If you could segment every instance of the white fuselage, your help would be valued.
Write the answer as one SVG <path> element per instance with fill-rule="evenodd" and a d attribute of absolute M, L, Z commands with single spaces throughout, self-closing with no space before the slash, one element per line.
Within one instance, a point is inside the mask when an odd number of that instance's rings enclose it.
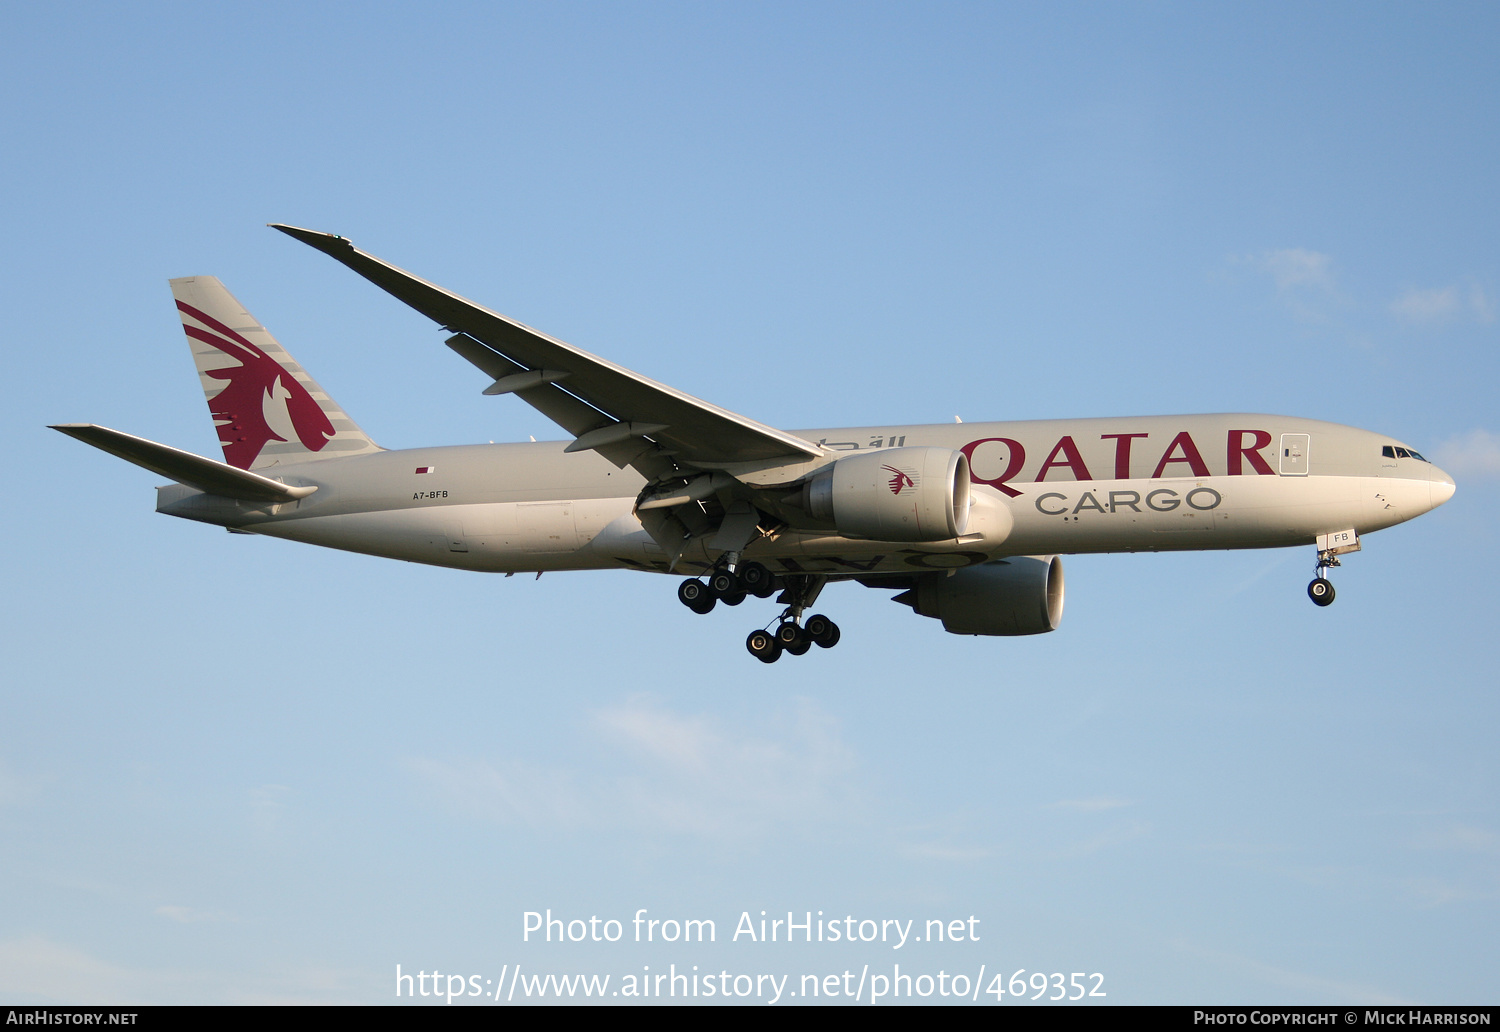
<path fill-rule="evenodd" d="M 974 502 L 963 536 L 943 541 L 893 543 L 849 537 L 834 529 L 776 531 L 749 544 L 743 553 L 778 572 L 856 574 L 954 568 L 1012 555 L 1278 547 L 1310 544 L 1321 534 L 1351 529 L 1362 535 L 1410 519 L 1446 501 L 1454 491 L 1452 478 L 1427 461 L 1393 454 L 1401 443 L 1384 435 L 1328 423 L 1282 416 L 1232 414 L 851 428 L 797 433 L 829 451 L 825 458 L 776 468 L 728 469 L 748 484 L 790 483 L 851 452 L 932 445 L 962 451 L 969 458 Z M 261 534 L 421 563 L 492 572 L 628 568 L 667 572 L 671 560 L 633 514 L 644 481 L 630 468 L 619 469 L 593 452 L 564 453 L 563 441 L 386 451 L 256 470 L 292 486 L 317 486 L 311 497 L 278 506 L 232 502 L 177 485 L 160 489 L 159 511 Z M 702 539 L 692 542 L 674 568 L 680 573 L 711 564 L 718 555 Z"/>

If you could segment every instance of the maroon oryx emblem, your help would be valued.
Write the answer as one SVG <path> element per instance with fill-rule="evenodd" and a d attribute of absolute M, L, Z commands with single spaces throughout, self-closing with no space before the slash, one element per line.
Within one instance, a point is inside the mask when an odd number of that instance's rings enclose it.
<path fill-rule="evenodd" d="M 893 494 L 899 495 L 904 487 L 914 487 L 914 481 L 909 474 L 895 467 L 889 465 L 885 465 L 881 468 L 894 474 L 888 482 Z"/>
<path fill-rule="evenodd" d="M 208 402 L 228 464 L 250 470 L 266 443 L 289 440 L 273 428 L 266 415 L 267 409 L 282 405 L 293 429 L 304 447 L 313 452 L 323 449 L 336 432 L 326 414 L 304 386 L 270 356 L 239 333 L 196 308 L 178 301 L 178 309 L 209 329 L 184 324 L 186 336 L 209 345 L 238 361 L 237 365 L 210 370 L 204 375 L 213 380 L 225 381 L 226 386 Z"/>

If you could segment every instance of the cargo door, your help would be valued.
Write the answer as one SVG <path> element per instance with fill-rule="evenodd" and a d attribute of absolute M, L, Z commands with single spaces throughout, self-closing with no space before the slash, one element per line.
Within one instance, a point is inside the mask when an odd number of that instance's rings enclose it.
<path fill-rule="evenodd" d="M 570 552 L 578 547 L 578 537 L 574 519 L 574 503 L 570 502 L 521 503 L 516 506 L 517 523 L 517 536 L 521 549 L 528 552 Z"/>

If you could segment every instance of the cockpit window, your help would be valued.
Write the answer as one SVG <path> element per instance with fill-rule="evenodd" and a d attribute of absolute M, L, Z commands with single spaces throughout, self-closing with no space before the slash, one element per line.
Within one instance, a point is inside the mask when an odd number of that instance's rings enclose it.
<path fill-rule="evenodd" d="M 1403 447 L 1386 445 L 1382 447 L 1382 455 L 1386 458 L 1411 458 L 1430 463 L 1424 456 L 1417 452 Z"/>
<path fill-rule="evenodd" d="M 1403 447 L 1396 447 L 1395 450 L 1397 458 L 1404 457 L 1411 457 L 1409 450 Z"/>
<path fill-rule="evenodd" d="M 1429 462 L 1429 460 L 1426 460 L 1424 456 L 1414 451 L 1410 451 L 1410 456 L 1418 460 L 1425 462 Z"/>
<path fill-rule="evenodd" d="M 1383 457 L 1392 459 L 1396 458 L 1396 449 L 1392 446 L 1383 446 L 1382 452 Z"/>

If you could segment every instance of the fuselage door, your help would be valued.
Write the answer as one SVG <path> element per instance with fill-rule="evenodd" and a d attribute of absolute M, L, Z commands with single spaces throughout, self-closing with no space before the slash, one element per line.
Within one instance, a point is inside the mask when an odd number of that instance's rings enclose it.
<path fill-rule="evenodd" d="M 578 548 L 578 537 L 573 515 L 574 502 L 519 503 L 516 508 L 518 536 L 522 550 L 530 552 L 569 552 Z"/>
<path fill-rule="evenodd" d="M 1310 441 L 1310 434 L 1281 434 L 1280 474 L 1284 476 L 1308 476 L 1308 457 Z"/>

